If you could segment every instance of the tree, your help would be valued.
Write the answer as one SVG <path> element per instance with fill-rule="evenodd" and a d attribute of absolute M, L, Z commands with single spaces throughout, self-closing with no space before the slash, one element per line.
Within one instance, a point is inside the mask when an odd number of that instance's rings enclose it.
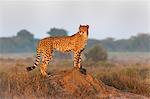
<path fill-rule="evenodd" d="M 17 31 L 17 37 L 21 39 L 24 39 L 33 40 L 33 34 L 32 34 L 28 31 L 24 29 L 22 31 L 21 29 L 18 33 Z"/>
<path fill-rule="evenodd" d="M 102 61 L 108 60 L 107 59 L 107 53 L 105 49 L 101 46 L 99 45 L 95 45 L 92 49 L 91 47 L 91 51 L 90 49 L 86 54 L 85 52 L 85 56 L 87 60 L 91 60 L 95 62 Z"/>
<path fill-rule="evenodd" d="M 148 52 L 150 51 L 150 35 L 145 33 L 141 33 L 136 36 L 132 36 L 129 40 L 131 41 L 132 49 L 134 51 Z"/>
<path fill-rule="evenodd" d="M 55 28 L 51 28 L 50 31 L 46 32 L 51 36 L 67 36 L 68 34 L 66 30 L 64 29 Z"/>
<path fill-rule="evenodd" d="M 10 52 L 8 53 L 16 52 L 14 53 L 18 52 L 16 53 L 21 52 L 31 52 L 35 51 L 35 48 L 37 47 L 35 47 L 37 43 L 37 41 L 38 40 L 34 39 L 34 35 L 29 32 L 28 30 L 23 29 L 21 30 L 18 32 L 17 31 L 17 35 L 12 37 L 6 37 L 0 38 L 0 53 L 7 53 Z"/>
<path fill-rule="evenodd" d="M 24 51 L 28 52 L 32 51 L 34 49 L 35 51 L 34 45 L 35 47 L 34 40 L 34 35 L 29 32 L 28 30 L 24 29 L 20 30 L 18 33 L 17 31 L 17 36 L 13 38 L 13 40 L 15 44 L 15 46 L 19 49 L 15 49 L 19 52 L 26 52 Z"/>
<path fill-rule="evenodd" d="M 114 43 L 115 45 L 114 41 L 115 43 L 115 39 L 111 37 L 109 37 L 101 41 L 101 43 L 104 47 L 110 51 L 116 50 L 115 49 Z"/>

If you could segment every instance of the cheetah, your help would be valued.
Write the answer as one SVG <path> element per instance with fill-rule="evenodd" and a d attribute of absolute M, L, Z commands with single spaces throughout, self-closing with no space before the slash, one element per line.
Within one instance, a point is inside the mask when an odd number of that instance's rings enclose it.
<path fill-rule="evenodd" d="M 62 52 L 73 52 L 74 56 L 74 67 L 78 69 L 82 72 L 85 71 L 86 73 L 86 70 L 84 69 L 82 69 L 81 60 L 81 54 L 85 48 L 86 42 L 87 44 L 88 37 L 88 33 L 89 25 L 80 25 L 79 27 L 79 31 L 76 33 L 70 36 L 61 36 L 51 37 L 47 37 L 43 39 L 42 39 L 38 42 L 37 49 L 37 53 L 35 62 L 33 66 L 29 67 L 26 68 L 27 71 L 30 71 L 36 68 L 40 62 L 40 58 L 42 55 L 42 62 L 40 68 L 41 74 L 44 76 L 48 75 L 47 72 L 47 66 L 49 62 L 52 58 L 52 54 L 54 50 L 56 50 Z"/>

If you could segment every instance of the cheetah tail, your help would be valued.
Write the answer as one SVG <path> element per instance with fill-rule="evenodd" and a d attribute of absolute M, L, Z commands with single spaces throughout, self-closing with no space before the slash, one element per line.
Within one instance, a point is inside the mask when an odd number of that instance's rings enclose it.
<path fill-rule="evenodd" d="M 33 66 L 26 67 L 26 71 L 30 71 L 36 68 L 38 65 L 40 61 L 40 54 L 41 52 L 39 48 L 37 48 L 37 51 L 36 60 Z"/>

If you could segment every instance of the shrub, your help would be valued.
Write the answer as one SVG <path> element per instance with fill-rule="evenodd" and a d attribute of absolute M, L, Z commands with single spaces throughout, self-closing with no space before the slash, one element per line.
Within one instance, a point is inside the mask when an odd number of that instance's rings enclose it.
<path fill-rule="evenodd" d="M 98 45 L 95 46 L 90 50 L 86 53 L 85 54 L 86 59 L 89 61 L 90 60 L 96 62 L 100 61 L 104 61 L 107 60 L 107 55 L 108 57 L 107 52 L 102 46 Z"/>

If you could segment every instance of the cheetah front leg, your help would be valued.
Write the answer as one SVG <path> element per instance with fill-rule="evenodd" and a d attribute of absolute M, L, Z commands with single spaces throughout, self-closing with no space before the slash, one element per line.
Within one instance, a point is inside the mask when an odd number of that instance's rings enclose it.
<path fill-rule="evenodd" d="M 81 64 L 81 52 L 84 50 L 81 50 L 75 53 L 74 54 L 74 67 L 79 69 L 81 73 L 86 75 L 86 69 L 83 68 Z"/>
<path fill-rule="evenodd" d="M 81 51 L 77 51 L 79 52 L 75 52 L 74 55 L 74 67 L 79 68 L 79 69 L 82 68 L 81 65 Z"/>

